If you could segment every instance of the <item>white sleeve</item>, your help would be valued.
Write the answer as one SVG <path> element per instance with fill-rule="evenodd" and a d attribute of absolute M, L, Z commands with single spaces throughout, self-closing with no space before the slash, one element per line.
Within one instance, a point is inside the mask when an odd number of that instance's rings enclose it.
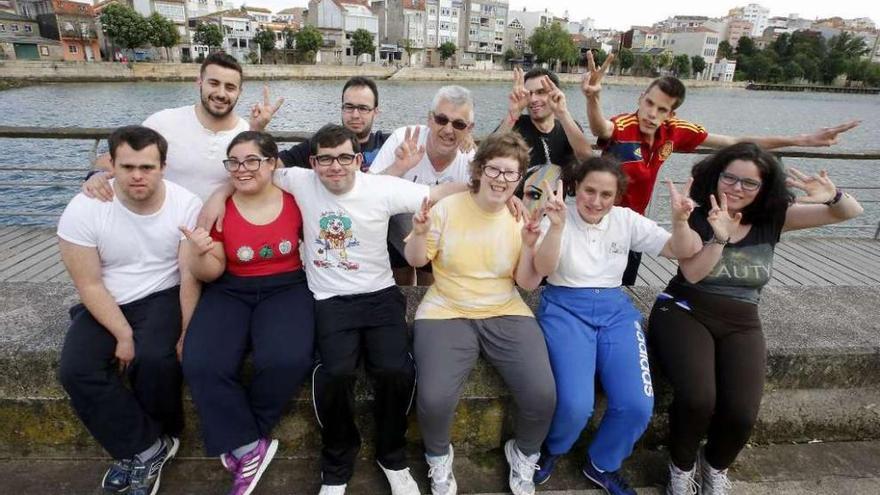
<path fill-rule="evenodd" d="M 88 247 L 97 247 L 97 223 L 100 218 L 94 203 L 99 200 L 87 198 L 81 193 L 75 196 L 67 206 L 59 219 L 57 234 L 60 238 L 77 245 Z"/>
<path fill-rule="evenodd" d="M 655 222 L 625 207 L 628 217 L 628 221 L 631 231 L 631 237 L 630 250 L 645 253 L 654 256 L 659 255 L 665 245 L 671 236 L 671 233 L 661 227 Z"/>
<path fill-rule="evenodd" d="M 392 133 L 386 140 L 375 157 L 369 169 L 370 173 L 378 174 L 383 172 L 392 165 L 395 159 L 395 152 L 402 139 L 401 137 L 406 128 L 399 128 Z"/>
<path fill-rule="evenodd" d="M 156 131 L 162 133 L 160 122 L 161 120 L 158 116 L 164 111 L 160 111 L 154 113 L 149 116 L 143 121 L 142 126 L 147 127 Z"/>
<path fill-rule="evenodd" d="M 191 230 L 195 228 L 197 223 L 197 218 L 203 205 L 202 201 L 196 195 L 192 195 L 184 204 L 181 219 L 181 224 Z M 185 239 L 185 236 L 181 235 L 181 241 Z"/>
<path fill-rule="evenodd" d="M 314 170 L 299 167 L 290 167 L 274 171 L 273 182 L 276 186 L 293 195 L 297 200 L 301 200 L 297 196 L 302 187 L 309 183 L 314 175 Z"/>
<path fill-rule="evenodd" d="M 426 185 L 416 183 L 400 178 L 389 176 L 377 176 L 373 179 L 379 179 L 385 182 L 383 189 L 389 205 L 389 214 L 393 215 L 401 213 L 414 213 L 420 209 L 423 199 L 430 195 L 430 187 Z"/>

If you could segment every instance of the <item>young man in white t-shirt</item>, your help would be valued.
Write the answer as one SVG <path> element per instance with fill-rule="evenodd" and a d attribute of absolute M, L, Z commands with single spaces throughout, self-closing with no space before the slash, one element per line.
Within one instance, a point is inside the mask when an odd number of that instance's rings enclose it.
<path fill-rule="evenodd" d="M 474 125 L 474 105 L 471 92 L 460 86 L 451 85 L 440 88 L 434 97 L 426 125 L 398 128 L 388 138 L 371 165 L 369 172 L 397 176 L 416 183 L 434 185 L 450 182 L 468 183 L 469 178 L 469 165 L 475 153 L 473 148 L 466 152 L 462 150 L 464 144 L 472 141 L 471 133 Z M 412 230 L 411 215 L 399 215 L 392 219 L 388 236 L 391 261 L 398 284 L 409 285 L 413 283 L 414 269 L 407 264 L 403 256 L 404 246 L 403 238 Z M 429 285 L 432 280 L 429 276 L 420 276 L 418 282 Z"/>
<path fill-rule="evenodd" d="M 167 167 L 164 178 L 183 186 L 204 200 L 218 187 L 228 181 L 228 174 L 222 165 L 228 145 L 235 136 L 246 130 L 263 130 L 284 100 L 280 99 L 273 105 L 269 103 L 268 90 L 264 88 L 263 101 L 252 106 L 250 123 L 237 115 L 234 111 L 242 90 L 243 74 L 240 64 L 230 55 L 220 52 L 208 56 L 201 66 L 197 84 L 199 88 L 199 100 L 196 104 L 162 110 L 149 116 L 142 124 L 160 133 L 168 142 Z M 106 201 L 112 198 L 113 192 L 108 181 L 112 176 L 105 154 L 95 163 L 101 171 L 92 174 L 82 187 L 82 192 L 89 197 L 96 197 Z"/>
<path fill-rule="evenodd" d="M 193 228 L 202 202 L 186 189 L 163 179 L 167 144 L 160 134 L 140 125 L 118 128 L 109 138 L 114 199 L 107 203 L 78 194 L 69 204 L 59 220 L 58 231 L 61 256 L 83 302 L 70 309 L 71 322 L 61 354 L 59 377 L 79 418 L 102 447 L 116 460 L 102 479 L 102 488 L 107 492 L 145 495 L 156 493 L 162 466 L 177 453 L 183 422 L 181 398 L 181 371 L 177 357 L 183 331 L 198 299 L 198 285 L 185 269 L 180 269 L 182 226 Z"/>

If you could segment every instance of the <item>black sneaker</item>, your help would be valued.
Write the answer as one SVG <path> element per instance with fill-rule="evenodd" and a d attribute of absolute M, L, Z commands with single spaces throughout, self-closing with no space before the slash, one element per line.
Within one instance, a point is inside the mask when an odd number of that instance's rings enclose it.
<path fill-rule="evenodd" d="M 591 460 L 588 456 L 582 470 L 583 474 L 591 481 L 603 489 L 607 494 L 614 495 L 637 495 L 635 490 L 630 487 L 619 471 L 610 471 L 600 472 L 594 467 Z"/>
<path fill-rule="evenodd" d="M 106 471 L 102 480 L 101 487 L 105 493 L 117 494 L 121 494 L 125 493 L 129 490 L 132 465 L 132 459 L 125 459 L 121 460 L 116 460 Z"/>
<path fill-rule="evenodd" d="M 160 484 L 161 470 L 168 461 L 175 456 L 179 446 L 179 441 L 177 438 L 164 436 L 160 438 L 162 445 L 158 452 L 152 457 L 146 461 L 142 461 L 136 457 L 133 462 L 130 478 L 130 495 L 155 495 L 158 491 Z"/>

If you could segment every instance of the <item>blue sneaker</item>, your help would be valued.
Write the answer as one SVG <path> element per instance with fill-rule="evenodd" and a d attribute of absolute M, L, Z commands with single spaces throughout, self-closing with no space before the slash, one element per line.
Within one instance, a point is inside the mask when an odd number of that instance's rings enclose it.
<path fill-rule="evenodd" d="M 596 469 L 588 455 L 582 470 L 583 474 L 591 481 L 603 489 L 608 495 L 637 495 L 636 491 L 631 488 L 622 476 L 619 471 L 611 471 L 601 472 Z"/>
<path fill-rule="evenodd" d="M 120 494 L 125 493 L 129 490 L 132 465 L 132 459 L 115 460 L 105 473 L 101 483 L 101 487 L 105 493 Z"/>
<path fill-rule="evenodd" d="M 167 462 L 176 455 L 179 445 L 179 441 L 177 438 L 164 436 L 160 438 L 162 445 L 158 452 L 152 457 L 145 461 L 141 461 L 136 456 L 132 464 L 132 469 L 130 479 L 130 495 L 155 495 L 158 491 L 160 484 L 161 473 L 162 469 Z"/>
<path fill-rule="evenodd" d="M 542 448 L 541 455 L 538 461 L 539 468 L 535 473 L 534 478 L 534 482 L 538 484 L 543 484 L 550 479 L 553 470 L 557 461 L 562 456 L 558 455 L 549 454 L 546 450 Z"/>

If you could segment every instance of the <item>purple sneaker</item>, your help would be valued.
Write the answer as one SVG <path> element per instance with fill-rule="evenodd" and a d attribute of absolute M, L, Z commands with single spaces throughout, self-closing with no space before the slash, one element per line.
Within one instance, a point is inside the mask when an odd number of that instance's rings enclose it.
<path fill-rule="evenodd" d="M 233 488 L 228 495 L 248 495 L 252 493 L 275 454 L 278 446 L 278 439 L 260 439 L 256 447 L 241 458 L 236 460 L 229 453 L 220 458 L 227 470 L 235 467 Z"/>

